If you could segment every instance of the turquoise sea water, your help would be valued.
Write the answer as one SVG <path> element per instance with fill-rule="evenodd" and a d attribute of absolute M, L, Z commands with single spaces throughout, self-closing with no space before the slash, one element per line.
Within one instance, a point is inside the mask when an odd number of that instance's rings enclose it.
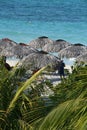
<path fill-rule="evenodd" d="M 63 39 L 69 42 L 74 43 L 82 43 L 86 45 L 87 45 L 87 0 L 62 0 L 19 0 L 21 1 L 15 0 L 0 0 L 0 39 L 5 38 L 9 38 L 17 42 L 21 42 L 28 43 L 32 40 L 35 39 L 40 36 L 47 36 L 51 39 L 55 40 L 59 39 Z"/>

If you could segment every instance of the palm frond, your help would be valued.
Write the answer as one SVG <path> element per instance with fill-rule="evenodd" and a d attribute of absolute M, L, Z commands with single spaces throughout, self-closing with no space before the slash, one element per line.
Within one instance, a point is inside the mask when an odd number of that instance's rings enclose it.
<path fill-rule="evenodd" d="M 7 112 L 13 108 L 15 104 L 15 103 L 19 97 L 22 92 L 27 89 L 32 82 L 33 81 L 35 80 L 38 75 L 40 75 L 41 72 L 47 68 L 47 67 L 48 66 L 44 67 L 37 72 L 29 79 L 28 79 L 20 89 L 18 89 L 14 97 L 9 105 L 8 110 L 7 108 Z"/>
<path fill-rule="evenodd" d="M 73 100 L 65 102 L 61 104 L 56 108 L 50 112 L 44 120 L 39 129 L 40 130 L 46 130 L 44 129 L 48 128 L 48 130 L 56 130 L 60 129 L 63 130 L 67 129 L 68 130 L 68 129 L 75 130 L 81 128 L 85 128 L 82 130 L 86 130 L 87 124 L 86 125 L 87 121 L 87 112 L 86 115 L 84 114 L 82 110 L 83 108 L 84 106 L 85 108 L 85 104 L 83 104 L 81 107 L 80 103 L 84 101 L 81 99 L 76 99 L 78 100 Z M 85 103 L 87 102 L 87 101 L 86 99 Z M 81 119 L 82 117 L 83 119 L 83 120 Z M 86 108 L 87 110 L 87 105 Z"/>

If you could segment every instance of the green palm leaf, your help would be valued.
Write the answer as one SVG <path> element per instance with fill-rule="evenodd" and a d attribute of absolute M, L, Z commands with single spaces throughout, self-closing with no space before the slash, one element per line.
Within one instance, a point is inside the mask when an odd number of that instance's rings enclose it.
<path fill-rule="evenodd" d="M 86 104 L 84 104 L 82 106 L 79 104 L 83 102 L 84 100 L 85 102 L 86 103 L 87 103 L 87 100 L 85 100 L 79 99 L 78 97 L 78 99 L 65 102 L 61 104 L 56 108 L 50 112 L 44 120 L 39 129 L 40 130 L 45 130 L 47 127 L 47 130 L 69 130 L 67 129 L 72 130 L 78 130 L 76 129 L 86 130 L 87 126 L 87 111 L 86 113 L 87 105 L 85 110 L 86 114 L 83 113 L 83 108 L 84 108 Z"/>
<path fill-rule="evenodd" d="M 9 111 L 10 110 L 15 106 L 15 103 L 19 97 L 22 92 L 27 89 L 32 82 L 33 81 L 35 80 L 38 75 L 40 75 L 41 72 L 47 68 L 47 67 L 48 66 L 44 67 L 34 74 L 31 78 L 26 81 L 22 87 L 18 89 L 16 93 L 9 106 L 7 110 L 7 114 Z"/>

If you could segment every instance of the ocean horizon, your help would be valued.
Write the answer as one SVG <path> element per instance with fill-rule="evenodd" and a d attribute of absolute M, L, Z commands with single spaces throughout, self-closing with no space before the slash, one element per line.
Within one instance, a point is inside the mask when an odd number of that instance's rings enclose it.
<path fill-rule="evenodd" d="M 43 1 L 37 0 L 20 0 L 22 1 L 14 0 L 1 0 L 0 3 L 0 39 L 4 38 L 8 38 L 18 43 L 22 42 L 24 43 L 28 43 L 33 40 L 41 36 L 46 36 L 53 40 L 62 39 L 67 41 L 73 44 L 74 43 L 81 43 L 85 45 L 87 45 L 87 1 L 85 0 L 74 0 L 76 1 L 71 0 L 65 1 L 67 0 L 51 0 L 53 1 L 47 0 L 41 0 Z"/>

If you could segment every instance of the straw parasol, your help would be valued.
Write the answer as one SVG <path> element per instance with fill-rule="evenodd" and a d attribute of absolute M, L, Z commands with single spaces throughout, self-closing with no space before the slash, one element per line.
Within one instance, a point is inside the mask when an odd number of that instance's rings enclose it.
<path fill-rule="evenodd" d="M 37 49 L 42 49 L 44 45 L 51 43 L 53 43 L 53 40 L 52 40 L 45 36 L 41 36 L 43 37 L 38 37 L 37 39 L 33 40 L 29 43 L 29 46 L 33 47 Z"/>
<path fill-rule="evenodd" d="M 48 52 L 58 52 L 63 49 L 72 44 L 70 44 L 70 43 L 64 40 L 60 39 L 58 40 L 57 40 L 49 44 L 47 44 L 41 49 Z"/>
<path fill-rule="evenodd" d="M 0 56 L 2 56 L 3 55 L 8 57 L 9 56 L 13 56 L 15 54 L 12 52 L 12 48 L 16 46 L 17 44 L 17 43 L 7 38 L 3 38 L 5 39 L 1 39 L 0 42 Z"/>
<path fill-rule="evenodd" d="M 30 69 L 35 68 L 41 68 L 49 64 L 52 65 L 58 64 L 59 60 L 57 57 L 50 55 L 50 54 L 43 51 L 39 51 L 41 52 L 35 52 L 30 54 L 21 60 L 20 65 L 25 66 L 25 68 L 29 69 L 32 68 Z"/>
<path fill-rule="evenodd" d="M 62 50 L 58 53 L 59 57 L 64 58 L 64 57 L 69 58 L 73 58 L 74 57 L 75 58 L 80 55 L 85 54 L 87 51 L 87 47 L 83 45 L 74 44 L 70 46 L 69 46 Z"/>
<path fill-rule="evenodd" d="M 76 58 L 76 61 L 81 62 L 82 61 L 83 62 L 87 62 L 87 51 L 85 54 L 81 55 Z"/>
<path fill-rule="evenodd" d="M 22 43 L 16 44 L 16 43 L 9 40 L 7 40 L 3 41 L 5 40 L 1 41 L 0 48 L 0 55 L 2 56 L 3 55 L 7 57 L 15 57 L 20 59 L 23 58 L 23 57 L 28 55 L 34 52 L 38 52 L 38 50 L 37 50 L 34 48 L 33 48 L 26 44 Z"/>
<path fill-rule="evenodd" d="M 34 48 L 33 48 L 26 44 L 17 44 L 13 49 L 14 55 L 19 58 L 21 59 L 26 56 L 34 52 L 38 52 L 38 50 L 37 50 Z"/>
<path fill-rule="evenodd" d="M 0 42 L 0 48 L 4 49 L 8 47 L 9 48 L 17 45 L 17 43 L 7 38 L 3 38 L 5 39 L 1 39 Z"/>

